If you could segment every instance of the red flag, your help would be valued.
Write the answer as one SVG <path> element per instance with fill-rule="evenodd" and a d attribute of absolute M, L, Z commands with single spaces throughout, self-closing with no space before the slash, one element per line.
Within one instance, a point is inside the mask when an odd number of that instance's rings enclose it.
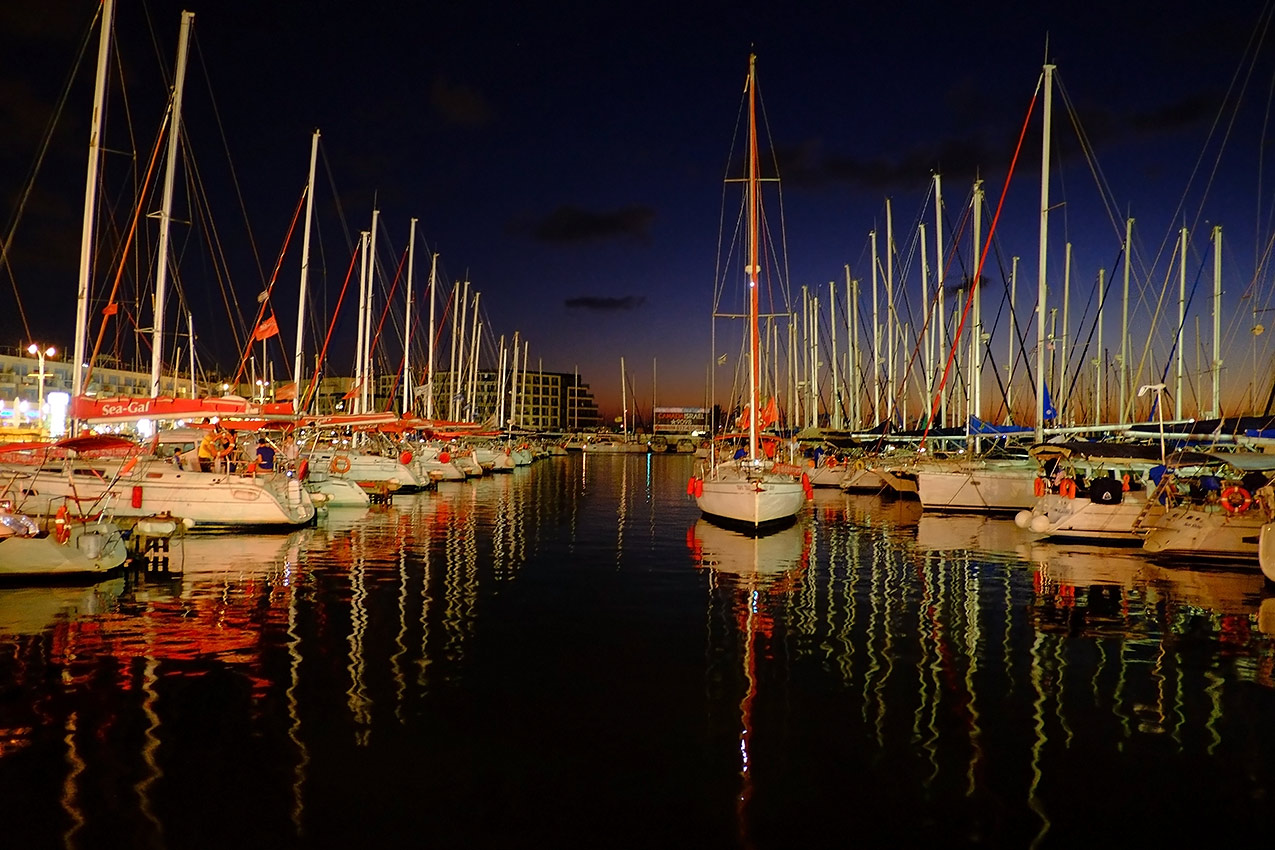
<path fill-rule="evenodd" d="M 109 316 L 117 314 L 119 308 L 117 302 L 111 302 L 104 307 L 102 312 L 103 316 Z"/>
<path fill-rule="evenodd" d="M 360 393 L 361 384 L 354 384 L 351 388 L 342 398 L 345 400 L 352 400 L 358 397 Z"/>
<path fill-rule="evenodd" d="M 277 387 L 275 394 L 275 399 L 279 401 L 292 400 L 297 397 L 297 385 L 294 381 Z"/>
<path fill-rule="evenodd" d="M 254 341 L 262 341 L 278 334 L 279 330 L 275 316 L 272 314 L 261 322 L 254 331 L 253 336 Z"/>
<path fill-rule="evenodd" d="M 771 396 L 761 412 L 759 419 L 759 428 L 764 429 L 778 421 L 778 412 L 775 397 Z"/>

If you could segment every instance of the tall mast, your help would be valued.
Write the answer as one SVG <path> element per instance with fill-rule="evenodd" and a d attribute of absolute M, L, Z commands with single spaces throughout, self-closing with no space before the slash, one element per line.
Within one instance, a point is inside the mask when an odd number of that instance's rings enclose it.
<path fill-rule="evenodd" d="M 113 18 L 114 0 L 103 0 L 98 59 L 94 92 L 94 101 L 89 141 L 85 196 L 83 213 L 79 276 L 77 288 L 76 334 L 74 344 L 74 359 L 72 365 L 72 396 L 77 397 L 83 393 L 83 372 L 87 339 L 88 305 L 93 253 L 94 221 L 96 208 L 97 180 L 101 148 L 100 139 L 104 115 L 104 96 Z"/>
<path fill-rule="evenodd" d="M 942 354 L 946 349 L 946 319 L 944 307 L 944 259 L 942 225 L 942 201 L 941 176 L 935 172 L 934 177 L 935 205 L 935 245 L 936 267 L 935 283 L 937 308 L 936 332 L 938 352 Z M 940 428 L 947 425 L 947 391 L 945 387 L 940 387 Z"/>
<path fill-rule="evenodd" d="M 1040 197 L 1040 229 L 1038 263 L 1037 334 L 1036 379 L 1036 401 L 1034 438 L 1037 443 L 1043 442 L 1045 408 L 1044 389 L 1045 328 L 1047 287 L 1046 272 L 1049 201 L 1049 165 L 1051 126 L 1053 65 L 1047 64 L 1043 66 L 1044 80 L 1041 184 Z"/>
<path fill-rule="evenodd" d="M 1180 258 L 1179 269 L 1179 287 L 1178 318 L 1176 342 L 1176 368 L 1174 394 L 1175 419 L 1182 420 L 1182 396 L 1184 376 L 1183 350 L 1185 314 L 1186 262 L 1188 231 L 1185 225 L 1181 230 Z"/>
<path fill-rule="evenodd" d="M 428 358 L 426 382 L 427 386 L 425 416 L 431 420 L 434 415 L 434 377 L 435 355 L 435 315 L 436 293 L 436 276 L 438 253 L 433 253 L 431 261 L 431 267 L 429 285 L 430 319 L 429 323 Z"/>
<path fill-rule="evenodd" d="M 402 386 L 403 390 L 402 399 L 402 406 L 404 414 L 409 414 L 413 411 L 412 399 L 412 373 L 410 365 L 410 358 L 412 326 L 414 253 L 415 237 L 417 218 L 411 218 L 409 226 L 409 240 L 408 247 L 404 336 L 404 353 Z"/>
<path fill-rule="evenodd" d="M 362 390 L 362 404 L 360 413 L 370 412 L 375 404 L 374 379 L 372 362 L 373 312 L 374 295 L 376 275 L 375 269 L 377 253 L 376 246 L 379 218 L 379 209 L 373 209 L 372 214 L 372 221 L 366 265 L 367 269 L 367 306 L 365 320 L 364 349 L 361 355 L 364 360 L 364 382 Z"/>
<path fill-rule="evenodd" d="M 1120 372 L 1119 390 L 1120 394 L 1119 423 L 1126 422 L 1129 414 L 1127 409 L 1128 397 L 1129 342 L 1128 323 L 1129 297 L 1131 254 L 1131 231 L 1135 219 L 1129 217 L 1126 221 L 1124 248 L 1123 291 L 1122 300 Z"/>
<path fill-rule="evenodd" d="M 748 194 L 749 238 L 749 262 L 747 272 L 749 276 L 749 331 L 750 349 L 749 372 L 749 458 L 755 458 L 758 454 L 758 376 L 759 368 L 758 307 L 759 303 L 758 284 L 759 177 L 758 172 L 758 146 L 756 116 L 755 54 L 750 54 L 748 83 L 749 99 L 749 171 Z"/>
<path fill-rule="evenodd" d="M 172 200 L 176 165 L 180 144 L 181 108 L 190 28 L 195 13 L 183 11 L 180 31 L 176 72 L 171 107 L 172 114 L 160 219 L 160 230 L 156 286 L 154 297 L 152 340 L 151 397 L 157 397 L 160 393 L 160 387 L 163 346 L 163 333 Z"/>
<path fill-rule="evenodd" d="M 297 389 L 293 401 L 293 412 L 298 412 L 302 400 L 303 372 L 303 346 L 305 319 L 307 312 L 307 296 L 310 244 L 317 150 L 320 133 L 317 129 L 313 132 L 307 189 L 307 202 L 304 229 L 303 233 L 296 335 L 296 344 L 294 358 L 294 375 Z"/>
<path fill-rule="evenodd" d="M 922 409 L 927 418 L 925 425 L 929 427 L 927 405 L 929 405 L 933 388 L 933 350 L 932 346 L 933 332 L 932 314 L 929 297 L 929 281 L 930 271 L 929 267 L 925 225 L 922 221 L 918 227 L 918 242 L 920 250 L 921 275 L 922 334 L 918 342 L 922 351 L 923 385 L 924 399 L 922 403 Z"/>
<path fill-rule="evenodd" d="M 981 288 L 977 272 L 982 265 L 980 261 L 983 249 L 982 238 L 983 181 L 978 177 L 973 186 L 973 256 L 975 260 L 975 274 L 970 283 L 969 297 L 972 304 L 971 315 L 971 329 L 969 347 L 969 361 L 967 393 L 967 415 L 971 424 L 974 417 L 981 417 L 982 412 L 981 405 Z M 972 442 L 977 452 L 981 441 L 976 436 Z"/>
<path fill-rule="evenodd" d="M 1213 295 L 1212 360 L 1211 366 L 1212 378 L 1212 389 L 1210 418 L 1221 418 L 1220 399 L 1220 382 L 1222 361 L 1220 347 L 1222 282 L 1221 284 L 1222 261 L 1222 228 L 1218 224 L 1213 231 L 1214 267 Z"/>
<path fill-rule="evenodd" d="M 842 429 L 841 396 L 841 390 L 838 371 L 838 354 L 836 334 L 837 321 L 835 299 L 835 281 L 829 281 L 829 300 L 831 347 L 832 352 L 831 363 L 832 390 L 830 397 L 833 406 L 831 427 L 835 429 Z"/>
<path fill-rule="evenodd" d="M 1070 367 L 1070 300 L 1073 250 L 1071 241 L 1065 244 L 1062 318 L 1063 328 L 1059 345 L 1061 349 L 1060 373 L 1061 377 L 1058 383 L 1065 387 Z M 1064 396 L 1057 384 L 1053 391 L 1058 397 L 1054 400 L 1055 408 L 1061 410 L 1060 421 L 1068 425 L 1074 425 L 1075 421 L 1069 392 Z M 1054 357 L 1050 352 L 1051 371 Z"/>
<path fill-rule="evenodd" d="M 467 320 L 469 281 L 465 279 L 462 289 L 462 294 L 459 304 L 459 336 L 458 343 L 459 349 L 450 379 L 452 392 L 452 404 L 455 408 L 460 394 L 460 377 L 465 369 L 465 359 L 466 335 L 468 331 Z M 453 411 L 452 419 L 463 419 L 463 406 Z M 523 367 L 525 372 L 526 365 L 524 361 Z"/>
<path fill-rule="evenodd" d="M 473 385 L 476 380 L 477 369 L 479 332 L 481 326 L 478 309 L 481 293 L 476 291 L 473 308 L 473 326 L 470 348 L 470 364 L 466 371 L 471 377 L 467 386 L 466 400 L 470 415 L 466 418 L 471 421 L 476 414 L 475 399 L 475 389 Z"/>
<path fill-rule="evenodd" d="M 357 394 L 352 401 L 358 409 L 350 412 L 363 412 L 363 388 L 367 379 L 364 366 L 365 337 L 367 305 L 367 260 L 368 232 L 363 230 L 360 234 L 359 295 L 359 310 L 356 337 L 355 382 L 354 390 Z"/>
<path fill-rule="evenodd" d="M 512 342 L 510 388 L 510 412 L 508 426 L 511 431 L 517 421 L 518 386 L 517 382 L 520 345 L 519 332 L 515 331 Z"/>
<path fill-rule="evenodd" d="M 886 403 L 888 418 L 892 424 L 895 420 L 896 338 L 897 318 L 894 305 L 893 266 L 894 245 L 891 200 L 886 198 L 886 274 L 885 278 L 886 294 L 887 378 L 886 388 L 887 392 Z"/>
<path fill-rule="evenodd" d="M 872 310 L 873 316 L 872 337 L 873 353 L 872 357 L 873 369 L 873 409 L 874 425 L 884 421 L 881 412 L 880 402 L 881 382 L 881 365 L 879 307 L 878 299 L 879 283 L 879 268 L 876 233 L 875 229 L 870 232 L 872 263 Z"/>
<path fill-rule="evenodd" d="M 1095 412 L 1094 425 L 1100 425 L 1103 421 L 1103 416 L 1105 381 L 1105 356 L 1103 336 L 1103 315 L 1105 280 L 1105 269 L 1100 267 L 1098 277 L 1097 308 L 1096 313 L 1097 367 L 1095 389 Z"/>

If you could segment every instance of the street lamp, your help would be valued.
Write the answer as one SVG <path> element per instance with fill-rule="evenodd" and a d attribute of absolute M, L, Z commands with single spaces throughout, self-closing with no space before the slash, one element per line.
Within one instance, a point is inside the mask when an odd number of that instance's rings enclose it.
<path fill-rule="evenodd" d="M 35 343 L 31 343 L 26 350 L 38 358 L 38 414 L 42 430 L 44 425 L 44 411 L 45 369 L 45 357 L 57 355 L 56 349 L 51 346 L 43 349 Z"/>

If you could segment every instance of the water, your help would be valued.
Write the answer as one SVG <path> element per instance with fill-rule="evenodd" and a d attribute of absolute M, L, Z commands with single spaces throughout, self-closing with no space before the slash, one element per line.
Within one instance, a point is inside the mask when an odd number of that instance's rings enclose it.
<path fill-rule="evenodd" d="M 1008 520 L 922 515 L 915 505 L 822 491 L 802 524 L 756 541 L 704 524 L 685 492 L 689 457 L 575 456 L 346 514 L 289 535 L 189 537 L 173 555 L 174 577 L 110 581 L 91 588 L 0 588 L 0 810 L 7 847 L 334 847 L 389 842 L 440 847 L 1071 847 L 1086 843 L 1178 846 L 1264 838 L 1275 823 L 1275 688 L 1270 605 L 1258 571 L 1199 571 L 1153 565 L 1134 550 L 1031 544 Z"/>

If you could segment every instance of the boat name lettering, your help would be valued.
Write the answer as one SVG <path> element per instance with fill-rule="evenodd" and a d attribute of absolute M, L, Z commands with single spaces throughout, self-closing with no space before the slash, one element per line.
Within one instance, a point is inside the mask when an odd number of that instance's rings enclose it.
<path fill-rule="evenodd" d="M 137 400 L 128 402 L 114 403 L 103 403 L 101 407 L 101 411 L 103 415 L 112 415 L 142 413 L 146 412 L 149 408 L 149 400 Z"/>

